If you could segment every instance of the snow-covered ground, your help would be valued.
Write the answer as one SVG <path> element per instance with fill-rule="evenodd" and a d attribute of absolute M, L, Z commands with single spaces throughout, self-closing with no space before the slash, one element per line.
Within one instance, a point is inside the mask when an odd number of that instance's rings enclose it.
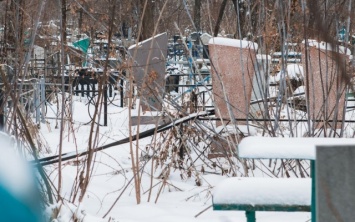
<path fill-rule="evenodd" d="M 111 147 L 95 154 L 91 180 L 82 203 L 78 206 L 69 204 L 73 197 L 73 187 L 75 183 L 76 176 L 81 173 L 83 164 L 72 161 L 63 162 L 63 174 L 61 194 L 65 201 L 57 218 L 58 222 L 70 221 L 74 211 L 77 217 L 85 222 L 109 221 L 132 222 L 191 222 L 218 221 L 222 222 L 237 221 L 246 221 L 244 212 L 229 211 L 214 211 L 210 208 L 196 217 L 201 212 L 212 205 L 212 195 L 214 186 L 227 177 L 216 173 L 215 169 L 209 169 L 199 173 L 202 182 L 201 186 L 197 186 L 194 177 L 189 178 L 179 170 L 172 170 L 165 184 L 159 175 L 162 171 L 162 166 L 154 167 L 154 174 L 151 186 L 151 162 L 140 161 L 141 165 L 146 164 L 142 175 L 141 189 L 142 197 L 141 204 L 137 205 L 136 201 L 132 170 L 129 144 Z M 69 152 L 87 148 L 90 130 L 90 125 L 82 125 L 90 120 L 84 101 L 80 101 L 78 96 L 74 100 L 74 112 L 73 117 L 74 123 L 70 129 L 66 124 L 63 142 L 63 152 Z M 129 123 L 128 109 L 110 105 L 108 109 L 109 117 L 107 127 L 101 126 L 98 132 L 98 145 L 107 144 L 129 136 Z M 262 222 L 289 221 L 305 222 L 310 220 L 310 213 L 299 212 L 295 213 L 265 212 L 257 212 L 257 221 Z M 42 124 L 40 132 L 49 144 L 51 153 L 46 155 L 58 154 L 60 129 L 55 127 L 55 120 L 48 120 L 48 124 Z M 57 187 L 58 163 L 44 167 Z M 138 141 L 142 154 L 146 153 L 146 146 L 152 143 L 152 138 L 146 138 Z M 153 125 L 139 126 L 139 132 L 155 127 Z M 134 108 L 131 115 L 136 116 L 139 112 Z M 149 202 L 149 189 L 152 185 L 152 191 Z M 132 133 L 136 135 L 136 126 L 132 128 Z M 79 160 L 85 160 L 82 156 Z M 143 115 L 150 115 L 149 112 Z M 107 213 L 112 206 L 112 210 Z"/>

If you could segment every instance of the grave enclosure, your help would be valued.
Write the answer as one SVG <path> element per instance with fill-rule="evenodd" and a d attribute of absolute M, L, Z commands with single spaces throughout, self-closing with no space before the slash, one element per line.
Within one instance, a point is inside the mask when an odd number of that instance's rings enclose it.
<path fill-rule="evenodd" d="M 310 160 L 310 168 L 311 178 L 281 178 L 255 177 L 229 178 L 221 182 L 214 191 L 213 198 L 213 204 L 214 210 L 231 210 L 246 211 L 247 222 L 252 222 L 256 221 L 256 211 L 280 211 L 293 212 L 300 211 L 311 212 L 311 221 L 327 222 L 338 221 L 351 221 L 354 216 L 353 210 L 354 206 L 353 197 L 355 181 L 353 173 L 354 167 L 352 163 L 355 156 L 355 150 L 354 139 L 350 138 L 287 138 L 265 137 L 249 137 L 243 139 L 238 146 L 238 154 L 240 158 L 247 159 L 287 159 Z"/>
<path fill-rule="evenodd" d="M 107 124 L 107 105 L 114 105 L 118 107 L 123 107 L 124 103 L 124 83 L 125 81 L 123 77 L 117 73 L 112 73 L 106 78 L 106 82 L 102 84 L 102 88 L 99 88 L 100 84 L 97 83 L 102 80 L 102 73 L 87 72 L 87 70 L 82 70 L 83 75 L 74 77 L 68 76 L 64 76 L 64 94 L 62 92 L 62 77 L 60 76 L 48 78 L 34 78 L 27 80 L 17 82 L 18 89 L 15 92 L 19 93 L 19 101 L 26 111 L 26 115 L 33 115 L 35 118 L 35 123 L 39 124 L 40 122 L 44 123 L 46 119 L 59 119 L 61 115 L 58 113 L 62 108 L 56 109 L 51 108 L 53 100 L 56 100 L 57 94 L 65 95 L 65 106 L 66 112 L 63 118 L 71 123 L 72 102 L 72 96 L 76 96 L 84 98 L 87 100 L 88 114 L 92 120 L 93 111 L 89 111 L 95 107 L 95 105 L 99 91 L 102 90 L 103 96 L 103 115 L 102 122 L 99 124 L 106 126 Z M 7 107 L 13 103 L 11 97 L 3 93 L 1 95 L 2 113 L 0 126 L 3 127 L 6 123 L 6 119 L 8 114 L 6 111 Z M 48 111 L 54 112 L 54 114 L 47 116 Z M 60 104 L 57 100 L 56 105 Z"/>

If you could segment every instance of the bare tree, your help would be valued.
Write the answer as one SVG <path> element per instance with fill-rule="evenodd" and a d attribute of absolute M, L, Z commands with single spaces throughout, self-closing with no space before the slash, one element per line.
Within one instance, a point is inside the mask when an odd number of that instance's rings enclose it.
<path fill-rule="evenodd" d="M 195 0 L 194 11 L 194 24 L 197 32 L 201 31 L 201 26 L 200 28 L 201 24 L 201 0 Z"/>

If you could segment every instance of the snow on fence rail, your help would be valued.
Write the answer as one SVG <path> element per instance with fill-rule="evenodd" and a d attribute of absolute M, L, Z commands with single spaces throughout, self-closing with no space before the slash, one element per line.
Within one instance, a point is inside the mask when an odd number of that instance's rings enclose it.
<path fill-rule="evenodd" d="M 325 145 L 348 145 L 355 144 L 355 138 L 292 138 L 270 137 L 256 137 L 248 137 L 244 138 L 238 146 L 238 151 L 239 157 L 244 158 L 271 159 L 300 159 L 315 160 L 316 156 L 316 146 Z"/>

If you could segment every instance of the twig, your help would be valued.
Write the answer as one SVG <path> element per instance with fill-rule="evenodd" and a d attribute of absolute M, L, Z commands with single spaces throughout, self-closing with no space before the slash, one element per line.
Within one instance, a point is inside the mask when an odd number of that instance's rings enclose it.
<path fill-rule="evenodd" d="M 195 214 L 195 218 L 196 218 L 201 215 L 201 214 L 205 212 L 213 206 L 211 205 L 209 206 L 200 212 L 196 215 Z"/>

